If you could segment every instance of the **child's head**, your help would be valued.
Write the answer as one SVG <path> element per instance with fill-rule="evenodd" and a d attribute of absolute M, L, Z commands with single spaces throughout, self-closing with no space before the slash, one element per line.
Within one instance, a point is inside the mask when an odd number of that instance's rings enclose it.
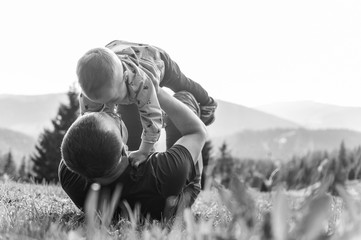
<path fill-rule="evenodd" d="M 107 48 L 94 48 L 85 53 L 78 61 L 76 72 L 78 77 L 78 81 L 84 94 L 90 99 L 96 102 L 103 103 L 103 104 L 115 102 L 118 98 L 122 97 L 121 94 L 125 94 L 122 91 L 123 73 L 123 69 L 121 61 L 114 52 Z"/>
<path fill-rule="evenodd" d="M 62 158 L 69 169 L 86 178 L 95 180 L 102 179 L 115 179 L 121 172 L 127 162 L 127 156 L 125 150 L 125 145 L 122 141 L 120 129 L 120 120 L 104 112 L 92 113 L 86 114 L 78 118 L 71 126 L 68 130 L 62 142 L 61 147 Z"/>

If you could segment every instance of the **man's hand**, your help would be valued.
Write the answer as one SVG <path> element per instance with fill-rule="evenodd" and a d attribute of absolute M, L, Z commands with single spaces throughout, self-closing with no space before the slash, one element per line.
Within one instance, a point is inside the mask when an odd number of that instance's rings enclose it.
<path fill-rule="evenodd" d="M 149 155 L 149 153 L 145 153 L 139 150 L 135 151 L 134 151 L 129 154 L 128 158 L 132 166 L 137 167 L 142 163 L 145 162 Z"/>

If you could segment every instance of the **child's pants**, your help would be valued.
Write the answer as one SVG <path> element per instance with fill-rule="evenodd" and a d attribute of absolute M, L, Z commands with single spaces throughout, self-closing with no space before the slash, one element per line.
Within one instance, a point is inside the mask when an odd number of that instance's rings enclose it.
<path fill-rule="evenodd" d="M 165 65 L 165 73 L 163 79 L 160 83 L 160 87 L 164 86 L 169 88 L 175 92 L 186 91 L 192 94 L 201 106 L 206 105 L 209 100 L 209 96 L 207 92 L 199 83 L 195 82 L 189 78 L 186 77 L 181 71 L 177 63 L 173 61 L 167 53 L 161 49 L 159 49 L 161 55 L 161 59 L 162 59 Z"/>

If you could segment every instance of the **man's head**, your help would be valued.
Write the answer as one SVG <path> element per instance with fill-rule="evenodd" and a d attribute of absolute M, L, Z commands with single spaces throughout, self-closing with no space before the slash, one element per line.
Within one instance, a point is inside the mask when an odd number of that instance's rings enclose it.
<path fill-rule="evenodd" d="M 120 124 L 120 120 L 110 114 L 103 112 L 98 113 L 90 113 L 82 116 L 75 121 L 69 129 L 64 137 L 61 147 L 62 158 L 69 169 L 89 179 L 92 179 L 101 182 L 101 179 L 105 180 L 107 183 L 119 176 L 126 166 L 128 161 L 125 150 L 125 144 L 122 142 Z"/>
<path fill-rule="evenodd" d="M 122 97 L 125 93 L 123 81 L 123 69 L 121 61 L 114 52 L 107 48 L 94 48 L 85 53 L 78 61 L 76 72 L 78 77 L 78 81 L 84 94 L 90 99 L 103 104 L 115 102 L 118 99 Z"/>

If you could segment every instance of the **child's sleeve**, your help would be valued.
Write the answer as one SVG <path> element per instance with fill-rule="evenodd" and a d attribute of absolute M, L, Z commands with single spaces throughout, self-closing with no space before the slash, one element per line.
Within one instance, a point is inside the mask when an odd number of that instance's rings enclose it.
<path fill-rule="evenodd" d="M 137 97 L 137 103 L 140 115 L 141 122 L 143 127 L 142 140 L 149 143 L 153 143 L 157 142 L 160 136 L 161 127 L 163 122 L 161 109 L 159 103 L 156 93 L 155 88 L 152 82 L 148 77 L 143 81 L 141 82 L 141 86 L 139 86 L 139 91 Z"/>
<path fill-rule="evenodd" d="M 107 111 L 111 111 L 111 106 L 106 106 L 103 104 L 97 103 L 92 101 L 88 98 L 82 93 L 80 93 L 79 98 L 80 115 L 82 115 L 87 112 L 94 112 Z"/>

